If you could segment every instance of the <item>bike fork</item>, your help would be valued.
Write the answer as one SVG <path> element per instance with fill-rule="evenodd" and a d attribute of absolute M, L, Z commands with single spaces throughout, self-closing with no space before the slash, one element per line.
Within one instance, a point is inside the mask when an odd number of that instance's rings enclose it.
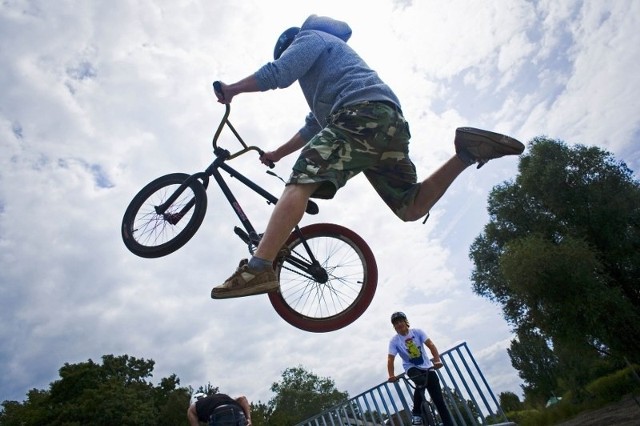
<path fill-rule="evenodd" d="M 155 207 L 156 214 L 161 215 L 166 221 L 172 225 L 176 225 L 187 213 L 195 204 L 195 197 L 188 201 L 180 211 L 176 213 L 167 213 L 166 211 L 178 198 L 191 183 L 193 180 L 197 180 L 198 174 L 191 176 L 181 184 L 171 196 L 163 203 Z M 206 188 L 206 186 L 203 182 L 204 187 Z"/>

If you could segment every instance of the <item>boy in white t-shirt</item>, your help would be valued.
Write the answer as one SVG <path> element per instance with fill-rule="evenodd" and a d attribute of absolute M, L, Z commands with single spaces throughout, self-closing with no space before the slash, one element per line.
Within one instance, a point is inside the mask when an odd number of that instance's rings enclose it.
<path fill-rule="evenodd" d="M 444 426 L 454 425 L 453 421 L 445 403 L 440 386 L 438 376 L 434 369 L 440 369 L 443 365 L 440 359 L 440 355 L 434 343 L 427 336 L 425 332 L 419 329 L 411 329 L 405 313 L 395 312 L 391 317 L 391 321 L 397 334 L 391 338 L 389 343 L 387 367 L 390 382 L 397 380 L 394 371 L 394 362 L 396 354 L 401 356 L 403 367 L 407 375 L 416 385 L 413 398 L 414 402 L 412 413 L 412 425 L 418 425 L 422 424 L 420 408 L 424 398 L 425 387 L 435 405 L 440 416 Z M 433 357 L 433 361 L 424 353 L 423 345 L 429 349 Z"/>

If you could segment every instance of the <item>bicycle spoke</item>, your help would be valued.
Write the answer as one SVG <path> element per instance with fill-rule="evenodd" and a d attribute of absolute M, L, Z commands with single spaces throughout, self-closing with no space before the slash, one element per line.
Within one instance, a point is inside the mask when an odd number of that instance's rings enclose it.
<path fill-rule="evenodd" d="M 295 310 L 309 317 L 320 318 L 330 317 L 347 309 L 352 305 L 359 295 L 363 281 L 362 263 L 358 255 L 348 243 L 336 238 L 327 245 L 321 247 L 319 243 L 327 244 L 327 241 L 322 241 L 309 240 L 312 250 L 322 262 L 322 266 L 328 275 L 328 280 L 325 284 L 317 282 L 306 272 L 286 264 L 281 268 L 298 277 L 288 276 L 288 283 L 286 288 L 281 290 L 286 301 Z M 298 246 L 292 251 L 291 255 L 309 265 L 310 261 L 303 251 L 303 246 Z"/>
<path fill-rule="evenodd" d="M 143 207 L 136 218 L 133 230 L 137 240 L 146 245 L 160 245 L 171 239 L 185 228 L 179 223 L 186 224 L 190 220 L 191 212 L 179 220 L 175 225 L 165 218 L 177 216 L 181 211 L 193 198 L 192 194 L 184 194 L 170 206 L 168 211 L 163 215 L 156 213 L 156 206 L 164 202 L 175 189 L 178 185 L 171 188 L 165 188 L 162 193 L 155 194 L 154 200 L 149 200 Z"/>
<path fill-rule="evenodd" d="M 196 232 L 203 220 L 207 205 L 207 200 L 204 186 L 197 180 L 191 181 L 187 186 L 181 186 L 191 175 L 175 173 L 160 177 L 149 183 L 138 192 L 127 208 L 123 217 L 121 232 L 123 241 L 128 249 L 136 255 L 147 258 L 161 257 L 173 252 L 183 246 Z M 177 190 L 183 187 L 176 200 L 159 213 L 157 208 L 173 197 Z"/>

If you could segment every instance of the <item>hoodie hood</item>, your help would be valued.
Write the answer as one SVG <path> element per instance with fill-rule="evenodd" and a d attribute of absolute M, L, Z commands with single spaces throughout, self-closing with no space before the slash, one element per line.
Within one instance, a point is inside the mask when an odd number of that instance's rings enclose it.
<path fill-rule="evenodd" d="M 331 18 L 314 15 L 310 15 L 301 26 L 301 31 L 308 30 L 313 30 L 325 32 L 339 38 L 347 43 L 352 34 L 352 30 L 346 22 L 336 20 Z"/>

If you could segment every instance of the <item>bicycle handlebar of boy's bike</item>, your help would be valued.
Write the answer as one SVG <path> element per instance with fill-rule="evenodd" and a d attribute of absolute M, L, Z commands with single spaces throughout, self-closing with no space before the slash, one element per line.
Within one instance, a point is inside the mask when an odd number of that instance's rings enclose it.
<path fill-rule="evenodd" d="M 427 374 L 429 370 L 435 370 L 439 369 L 443 367 L 443 363 L 441 362 L 434 362 L 432 367 L 431 367 L 422 374 Z M 409 378 L 406 374 L 407 373 L 401 373 L 401 374 L 391 377 L 387 380 L 390 382 L 394 382 L 406 376 Z"/>
<path fill-rule="evenodd" d="M 253 150 L 257 151 L 261 157 L 266 153 L 260 148 L 256 146 L 247 146 L 246 144 L 235 129 L 228 120 L 228 117 L 230 113 L 230 104 L 225 104 L 226 112 L 214 136 L 213 141 L 214 148 L 216 148 L 217 139 L 226 123 L 245 149 L 231 155 L 227 158 L 232 159 L 248 151 Z M 213 90 L 223 101 L 225 98 L 220 81 L 213 81 Z M 270 160 L 266 160 L 265 164 L 270 168 L 274 168 L 275 164 Z"/>

